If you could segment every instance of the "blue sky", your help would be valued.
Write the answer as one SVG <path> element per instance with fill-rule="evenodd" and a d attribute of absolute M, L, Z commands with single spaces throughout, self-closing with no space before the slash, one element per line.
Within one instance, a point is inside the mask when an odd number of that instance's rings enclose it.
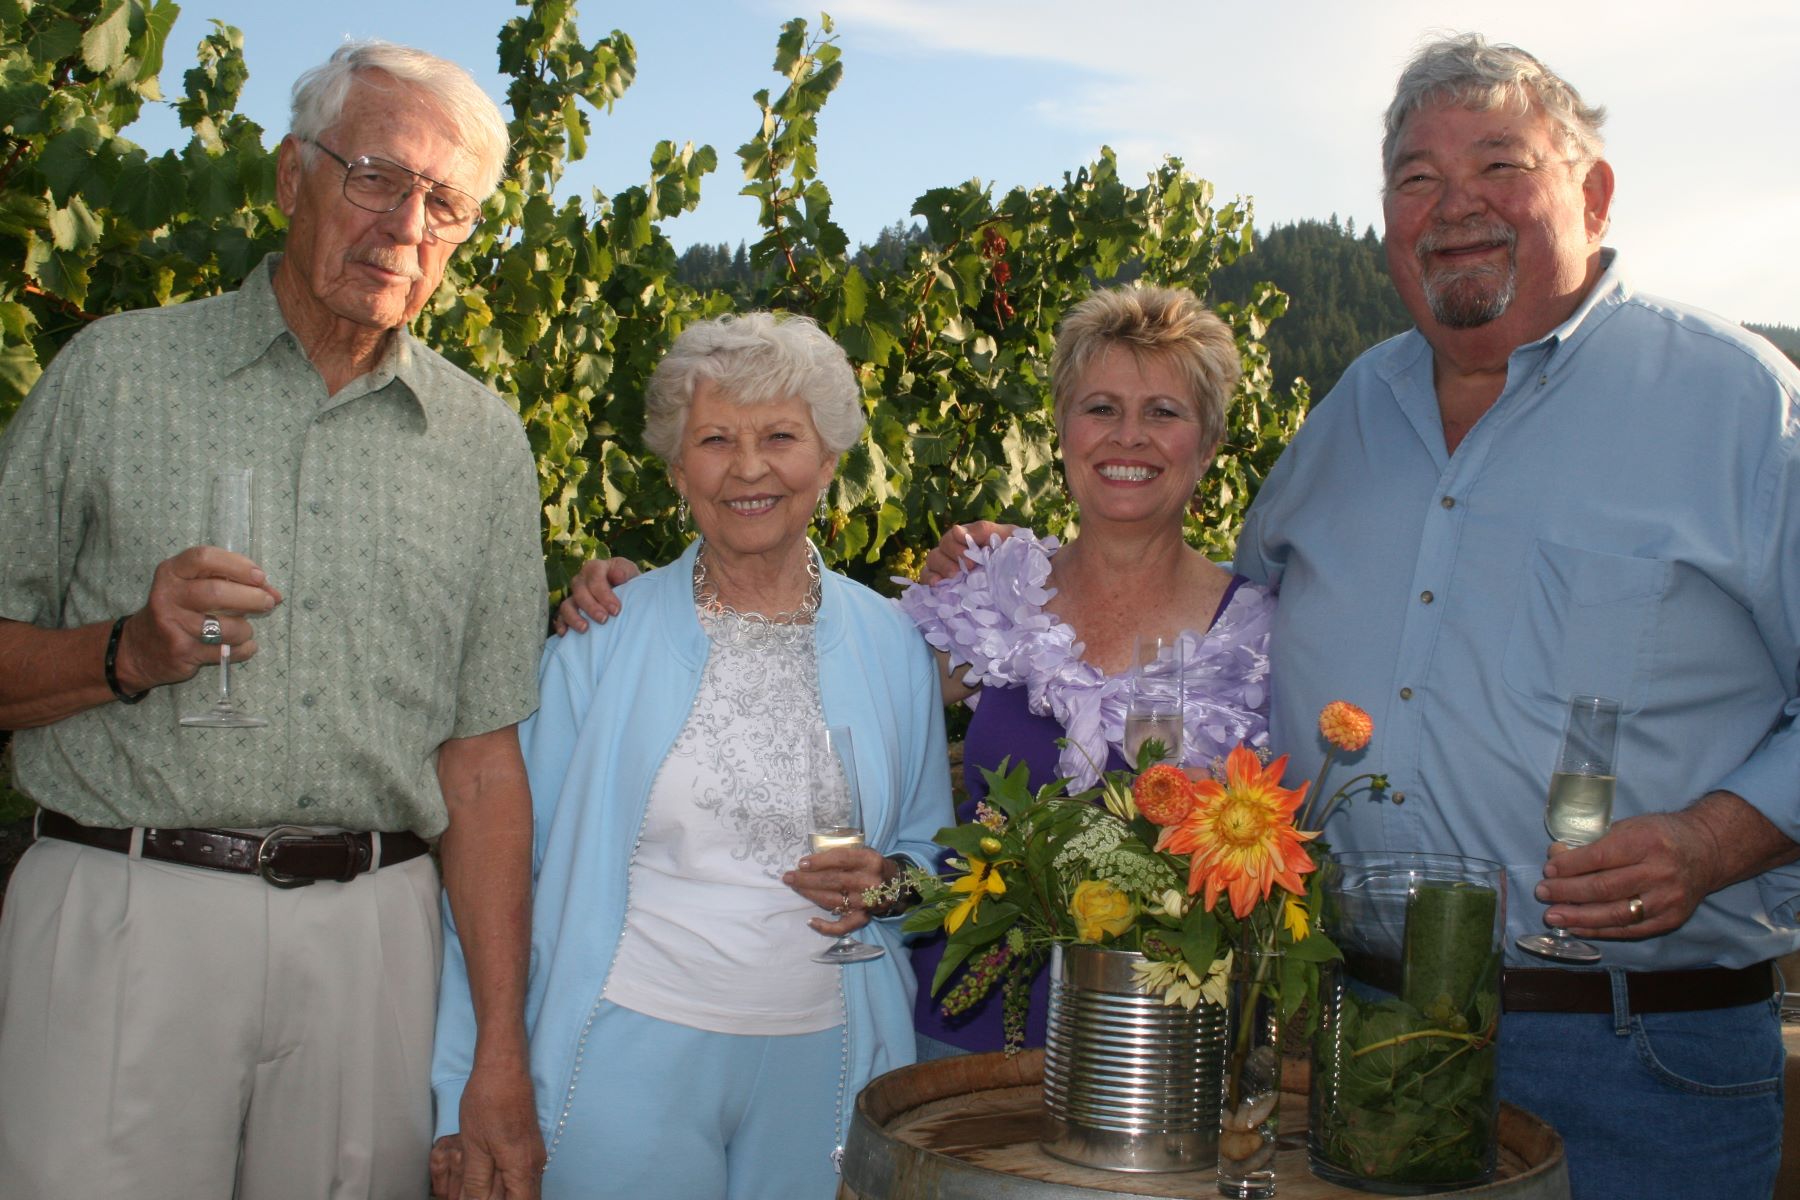
<path fill-rule="evenodd" d="M 1800 165 L 1790 134 L 1800 101 L 1800 6 L 1789 0 L 1636 0 L 1508 0 L 1386 0 L 1377 6 L 1306 0 L 1231 5 L 1202 0 L 840 0 L 825 7 L 836 19 L 846 76 L 821 118 L 820 169 L 850 238 L 869 241 L 927 189 L 978 177 L 997 187 L 1054 182 L 1110 144 L 1134 175 L 1175 153 L 1226 196 L 1250 196 L 1260 225 L 1330 215 L 1379 224 L 1378 122 L 1399 67 L 1426 34 L 1474 29 L 1532 50 L 1609 110 L 1609 156 L 1619 177 L 1612 236 L 1639 287 L 1747 320 L 1800 325 L 1800 300 L 1791 281 L 1800 253 Z M 645 178 L 650 151 L 659 138 L 712 144 L 721 158 L 697 211 L 666 228 L 675 244 L 740 241 L 754 233 L 755 206 L 742 197 L 735 151 L 757 124 L 753 92 L 781 85 L 769 68 L 781 22 L 798 14 L 816 25 L 818 10 L 767 0 L 665 0 L 651 5 L 583 2 L 579 14 L 585 41 L 620 27 L 638 46 L 638 80 L 611 115 L 596 115 L 589 153 L 564 186 L 613 192 Z M 379 36 L 420 46 L 464 63 L 501 98 L 494 43 L 501 25 L 520 11 L 510 0 L 184 0 L 165 66 L 164 93 L 173 97 L 212 16 L 242 28 L 251 76 L 241 106 L 275 138 L 285 130 L 289 84 L 346 36 Z M 154 113 L 128 133 L 156 150 L 180 135 L 171 114 Z"/>

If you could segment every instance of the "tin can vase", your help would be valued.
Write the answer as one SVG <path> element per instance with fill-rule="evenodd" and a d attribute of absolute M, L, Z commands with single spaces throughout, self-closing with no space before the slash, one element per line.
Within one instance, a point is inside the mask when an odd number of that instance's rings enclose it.
<path fill-rule="evenodd" d="M 1204 1001 L 1190 1010 L 1138 989 L 1132 968 L 1146 961 L 1140 953 L 1077 944 L 1053 946 L 1044 1081 L 1045 1124 L 1041 1144 L 1047 1155 L 1083 1166 L 1127 1172 L 1181 1172 L 1209 1168 L 1216 1160 L 1219 1131 L 1220 1076 L 1225 1034 L 1225 1011 Z"/>

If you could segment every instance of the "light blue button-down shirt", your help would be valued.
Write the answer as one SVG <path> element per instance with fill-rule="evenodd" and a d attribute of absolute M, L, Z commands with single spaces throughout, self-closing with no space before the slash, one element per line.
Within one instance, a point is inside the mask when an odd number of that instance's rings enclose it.
<path fill-rule="evenodd" d="M 1389 775 L 1389 800 L 1356 799 L 1332 817 L 1325 835 L 1335 849 L 1437 850 L 1489 858 L 1507 866 L 1508 958 L 1523 962 L 1510 937 L 1542 928 L 1545 907 L 1533 895 L 1546 854 L 1543 806 L 1568 696 L 1599 693 L 1623 701 L 1615 818 L 1681 808 L 1714 788 L 1738 793 L 1794 840 L 1800 834 L 1800 403 L 1800 373 L 1766 343 L 1712 316 L 1631 291 L 1609 251 L 1604 276 L 1565 325 L 1512 353 L 1503 394 L 1449 455 L 1434 391 L 1432 350 L 1416 329 L 1366 352 L 1314 411 L 1259 493 L 1242 532 L 1236 568 L 1280 589 L 1273 639 L 1272 745 L 1293 755 L 1289 783 L 1315 775 L 1324 747 L 1315 723 L 1321 706 L 1340 698 L 1366 707 L 1376 722 L 1372 745 L 1334 770 L 1328 790 L 1360 768 Z M 1639 942 L 1606 942 L 1606 964 L 1642 968 L 1745 965 L 1800 948 L 1800 872 L 1780 871 L 1713 893 L 1680 930 Z"/>

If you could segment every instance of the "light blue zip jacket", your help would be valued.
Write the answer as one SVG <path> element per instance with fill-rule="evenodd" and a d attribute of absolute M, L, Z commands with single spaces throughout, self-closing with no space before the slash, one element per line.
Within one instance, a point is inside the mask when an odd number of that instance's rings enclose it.
<path fill-rule="evenodd" d="M 548 643 L 540 665 L 540 710 L 520 727 L 534 810 L 534 904 L 526 1017 L 538 1117 L 553 1158 L 576 1087 L 652 1086 L 655 1080 L 609 1081 L 606 1062 L 584 1058 L 584 1041 L 620 940 L 628 899 L 628 874 L 654 778 L 692 708 L 710 645 L 696 617 L 691 584 L 696 542 L 680 559 L 624 585 L 622 612 L 607 623 Z M 824 573 L 817 631 L 820 698 L 827 723 L 852 728 L 868 846 L 929 864 L 935 861 L 934 833 L 953 820 L 937 670 L 926 644 L 893 603 L 838 575 Z M 914 1061 L 914 978 L 894 919 L 872 922 L 856 935 L 886 947 L 886 957 L 841 969 L 847 1028 L 837 1142 L 846 1137 L 853 1098 L 874 1076 Z M 438 1137 L 459 1130 L 459 1104 L 472 1060 L 475 1026 L 464 957 L 445 903 L 445 953 L 432 1073 Z M 680 1087 L 680 1073 L 672 1063 L 666 1086 Z"/>

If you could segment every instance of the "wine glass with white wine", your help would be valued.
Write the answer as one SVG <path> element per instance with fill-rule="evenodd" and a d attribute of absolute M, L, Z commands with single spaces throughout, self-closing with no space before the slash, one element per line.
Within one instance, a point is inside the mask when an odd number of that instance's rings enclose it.
<path fill-rule="evenodd" d="M 841 847 L 863 847 L 864 836 L 852 738 L 847 726 L 819 727 L 809 735 L 806 747 L 806 764 L 811 818 L 810 851 L 816 853 Z M 813 961 L 831 964 L 846 964 L 881 958 L 886 952 L 884 948 L 857 940 L 846 933 L 824 950 L 812 956 Z"/>
<path fill-rule="evenodd" d="M 1551 777 L 1545 814 L 1545 828 L 1554 841 L 1570 847 L 1589 844 L 1604 835 L 1610 826 L 1616 782 L 1616 751 L 1620 703 L 1613 699 L 1578 695 L 1570 700 L 1558 761 Z M 1553 928 L 1549 932 L 1518 937 L 1516 944 L 1527 952 L 1565 962 L 1598 963 L 1602 953 L 1589 943 L 1568 936 L 1563 930 Z"/>
<path fill-rule="evenodd" d="M 207 514 L 207 544 L 247 557 L 253 557 L 252 534 L 252 470 L 248 468 L 217 468 L 211 476 Z M 216 703 L 204 712 L 180 717 L 179 724 L 186 727 L 219 728 L 254 728 L 266 726 L 269 721 L 240 710 L 231 702 L 231 648 L 229 644 L 220 644 L 220 691 Z M 244 615 L 237 613 L 211 613 L 212 617 Z"/>
<path fill-rule="evenodd" d="M 1183 731 L 1183 648 L 1180 638 L 1140 636 L 1134 638 L 1133 664 L 1127 682 L 1127 707 L 1122 744 L 1128 766 L 1137 769 L 1140 750 L 1146 742 L 1153 740 L 1160 744 L 1161 752 L 1154 762 L 1179 765 L 1182 753 Z"/>

